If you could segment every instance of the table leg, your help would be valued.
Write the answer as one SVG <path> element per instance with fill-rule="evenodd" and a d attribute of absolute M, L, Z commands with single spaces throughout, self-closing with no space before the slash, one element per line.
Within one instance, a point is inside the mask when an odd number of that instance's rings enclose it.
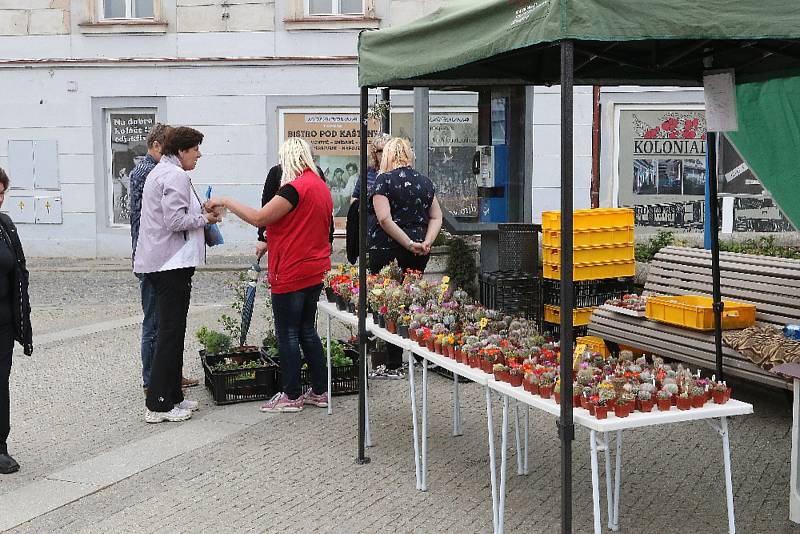
<path fill-rule="evenodd" d="M 795 523 L 800 523 L 800 481 L 798 478 L 798 456 L 800 452 L 798 448 L 800 440 L 800 380 L 794 378 L 793 385 L 793 412 L 790 473 L 789 519 Z"/>
<path fill-rule="evenodd" d="M 502 534 L 504 530 L 504 518 L 505 496 L 507 473 L 507 444 L 508 424 L 509 396 L 503 396 L 502 428 L 501 435 L 501 455 L 499 499 L 498 510 L 498 524 L 497 533 Z"/>
<path fill-rule="evenodd" d="M 371 438 L 370 423 L 369 400 L 369 393 L 368 374 L 366 366 L 364 370 L 364 375 L 363 379 L 365 383 L 365 447 L 372 447 L 373 444 Z"/>
<path fill-rule="evenodd" d="M 422 431 L 421 435 L 422 451 L 422 490 L 427 492 L 427 460 L 428 452 L 427 448 L 428 436 L 428 405 L 427 401 L 428 367 L 428 361 L 423 359 L 422 364 Z"/>
<path fill-rule="evenodd" d="M 524 452 L 523 475 L 529 475 L 528 460 L 529 426 L 529 414 L 530 408 L 526 403 L 525 407 L 524 426 Z"/>
<path fill-rule="evenodd" d="M 332 415 L 333 411 L 332 392 L 332 368 L 331 345 L 331 315 L 326 314 L 327 358 L 327 371 L 328 373 L 327 378 L 328 406 L 327 411 L 328 415 Z"/>
<path fill-rule="evenodd" d="M 485 386 L 485 393 L 487 413 L 488 440 L 489 448 L 490 478 L 491 497 L 492 501 L 493 523 L 494 533 L 497 534 L 498 530 L 498 511 L 497 492 L 496 469 L 496 456 L 494 444 L 493 419 L 492 415 L 491 392 L 488 386 Z"/>
<path fill-rule="evenodd" d="M 409 352 L 409 379 L 412 419 L 412 423 L 414 446 L 414 455 L 416 475 L 416 489 L 423 490 L 422 483 L 419 445 L 419 434 L 417 422 L 416 392 L 414 372 L 414 360 L 413 353 Z"/>
<path fill-rule="evenodd" d="M 454 410 L 453 415 L 454 420 L 453 423 L 453 436 L 459 436 L 463 435 L 461 423 L 460 401 L 459 380 L 459 376 L 454 373 L 453 394 L 453 406 Z"/>
<path fill-rule="evenodd" d="M 517 472 L 518 476 L 523 475 L 523 452 L 521 446 L 521 441 L 519 403 L 515 400 L 515 432 L 516 448 L 517 468 Z"/>
<path fill-rule="evenodd" d="M 611 523 L 610 528 L 616 532 L 619 528 L 619 520 L 620 488 L 621 481 L 622 459 L 623 435 L 623 431 L 618 429 L 616 439 L 616 449 L 615 470 L 614 499 L 613 520 Z"/>
<path fill-rule="evenodd" d="M 734 500 L 733 496 L 732 477 L 728 428 L 726 417 L 720 417 L 720 427 L 723 445 L 724 467 L 726 490 L 726 498 L 728 517 L 728 522 L 729 534 L 735 534 L 736 530 L 735 525 Z"/>
<path fill-rule="evenodd" d="M 614 498 L 612 476 L 612 467 L 610 449 L 610 437 L 608 432 L 602 433 L 604 440 L 604 445 L 603 449 L 605 460 L 606 495 L 608 520 L 608 527 L 612 529 L 613 521 L 613 504 Z"/>
<path fill-rule="evenodd" d="M 597 439 L 597 434 L 595 430 L 590 430 L 590 447 L 592 488 L 593 506 L 594 528 L 594 534 L 602 534 L 600 505 L 599 482 L 598 454 Z"/>

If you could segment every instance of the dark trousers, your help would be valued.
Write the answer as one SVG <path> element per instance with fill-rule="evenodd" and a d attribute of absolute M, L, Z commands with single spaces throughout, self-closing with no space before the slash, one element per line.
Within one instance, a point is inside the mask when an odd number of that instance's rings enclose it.
<path fill-rule="evenodd" d="M 0 324 L 0 453 L 5 454 L 8 452 L 7 447 L 7 440 L 10 430 L 10 403 L 9 380 L 12 363 L 12 356 L 14 341 L 14 336 L 13 325 L 10 323 Z"/>
<path fill-rule="evenodd" d="M 400 268 L 404 271 L 411 269 L 424 272 L 429 259 L 429 255 L 416 255 L 406 249 L 398 248 L 386 250 L 370 250 L 368 261 L 371 274 L 376 274 L 384 267 L 396 259 Z M 402 367 L 402 349 L 390 343 L 387 347 L 387 369 L 396 369 Z"/>
<path fill-rule="evenodd" d="M 301 379 L 301 349 L 310 370 L 313 393 L 322 394 L 327 390 L 327 368 L 320 339 L 316 329 L 316 319 L 317 305 L 322 288 L 321 284 L 288 293 L 272 294 L 272 305 L 279 352 L 283 392 L 292 400 L 297 399 L 302 394 Z"/>
<path fill-rule="evenodd" d="M 191 279 L 194 273 L 194 268 L 179 269 L 150 273 L 146 275 L 155 289 L 156 298 L 157 328 L 158 334 L 150 374 L 150 382 L 146 402 L 148 410 L 165 413 L 184 400 L 181 385 L 184 343 L 187 317 L 191 293 Z"/>

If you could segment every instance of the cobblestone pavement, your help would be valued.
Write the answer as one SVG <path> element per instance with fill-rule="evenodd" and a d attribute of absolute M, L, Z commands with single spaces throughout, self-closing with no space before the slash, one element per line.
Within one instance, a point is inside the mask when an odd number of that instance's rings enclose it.
<path fill-rule="evenodd" d="M 136 281 L 124 270 L 54 272 L 45 265 L 32 274 L 35 334 L 51 341 L 37 346 L 33 359 L 16 355 L 12 375 L 12 448 L 23 467 L 19 474 L 0 477 L 0 517 L 3 513 L 3 496 L 64 468 L 182 426 L 200 425 L 236 409 L 254 421 L 220 440 L 158 464 L 21 525 L 11 532 L 363 532 L 491 532 L 491 513 L 484 391 L 474 383 L 462 386 L 464 436 L 452 437 L 452 382 L 432 374 L 430 382 L 429 492 L 415 491 L 408 387 L 405 381 L 371 381 L 372 448 L 367 451 L 373 462 L 364 466 L 355 466 L 357 397 L 337 397 L 333 416 L 311 407 L 298 414 L 253 416 L 258 404 L 215 407 L 205 389 L 190 390 L 190 396 L 202 401 L 202 408 L 189 423 L 145 425 L 138 356 L 139 326 L 134 323 L 75 338 L 68 335 L 71 328 L 139 316 Z M 625 435 L 620 531 L 669 533 L 724 532 L 727 526 L 719 436 L 703 423 L 633 430 Z M 736 383 L 735 396 L 755 405 L 755 415 L 732 419 L 730 427 L 738 531 L 745 533 L 800 532 L 787 520 L 791 407 L 784 394 Z M 509 457 L 506 526 L 508 532 L 554 532 L 559 530 L 560 454 L 554 419 L 532 409 L 530 475 L 517 478 L 513 449 Z M 196 274 L 186 345 L 186 375 L 202 376 L 193 332 L 202 324 L 214 324 L 220 312 L 219 304 L 231 300 L 221 283 L 232 273 L 202 270 Z M 588 432 L 578 427 L 574 447 L 574 531 L 591 532 L 592 516 Z M 265 322 L 256 312 L 253 341 Z M 495 400 L 495 421 L 499 431 L 500 401 Z"/>

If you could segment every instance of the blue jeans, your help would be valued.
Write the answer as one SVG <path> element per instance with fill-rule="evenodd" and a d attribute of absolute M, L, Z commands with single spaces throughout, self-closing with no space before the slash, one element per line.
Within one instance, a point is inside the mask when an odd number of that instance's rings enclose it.
<path fill-rule="evenodd" d="M 316 320 L 317 304 L 322 288 L 322 283 L 305 289 L 283 294 L 272 294 L 272 305 L 280 359 L 283 392 L 292 400 L 297 399 L 302 394 L 301 379 L 301 347 L 311 374 L 313 392 L 319 395 L 327 391 L 327 368 L 320 339 L 316 329 Z"/>
<path fill-rule="evenodd" d="M 158 332 L 158 316 L 156 306 L 156 291 L 151 281 L 145 276 L 137 273 L 140 283 L 141 300 L 144 317 L 142 324 L 141 345 L 142 373 L 142 379 L 143 387 L 150 388 L 150 378 L 152 362 L 155 350 Z"/>

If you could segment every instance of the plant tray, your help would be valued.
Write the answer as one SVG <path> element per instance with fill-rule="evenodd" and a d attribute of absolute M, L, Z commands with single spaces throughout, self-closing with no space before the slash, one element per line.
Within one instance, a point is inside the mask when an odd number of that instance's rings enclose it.
<path fill-rule="evenodd" d="M 573 230 L 589 230 L 604 229 L 624 227 L 633 227 L 634 223 L 634 210 L 630 208 L 596 208 L 592 209 L 586 209 L 574 210 L 573 215 Z M 542 213 L 542 228 L 546 230 L 561 230 L 561 211 L 546 211 Z"/>
<path fill-rule="evenodd" d="M 332 396 L 354 394 L 358 393 L 358 351 L 350 348 L 344 348 L 345 352 L 353 361 L 353 365 L 345 366 L 332 367 Z M 311 386 L 311 372 L 306 368 L 301 369 L 301 382 L 304 392 L 308 390 Z M 279 360 L 276 360 L 275 383 L 279 390 L 281 386 L 281 375 L 279 365 Z M 265 359 L 269 360 L 266 349 L 262 346 L 261 354 Z"/>
<path fill-rule="evenodd" d="M 573 326 L 583 326 L 589 324 L 594 307 L 586 307 L 573 309 Z M 546 323 L 560 324 L 560 314 L 561 310 L 559 306 L 551 305 L 544 305 L 544 319 Z"/>
<path fill-rule="evenodd" d="M 638 311 L 628 308 L 618 306 L 614 306 L 609 304 L 605 304 L 600 307 L 603 309 L 624 315 L 641 318 L 645 317 L 646 313 L 645 311 Z"/>
<path fill-rule="evenodd" d="M 714 330 L 714 316 L 712 308 L 713 301 L 710 297 L 690 295 L 682 296 L 652 296 L 647 299 L 646 318 L 687 328 L 698 330 Z M 747 304 L 730 301 L 723 301 L 724 307 L 721 317 L 721 329 L 743 329 L 755 324 L 756 306 L 751 304 Z"/>
<path fill-rule="evenodd" d="M 219 405 L 262 400 L 268 399 L 276 393 L 279 386 L 277 365 L 263 358 L 255 346 L 251 350 L 207 355 L 200 352 L 205 375 L 205 385 L 210 391 L 215 403 Z M 257 361 L 264 365 L 254 368 L 219 371 L 214 371 L 212 367 L 226 358 L 241 358 L 242 362 Z"/>

